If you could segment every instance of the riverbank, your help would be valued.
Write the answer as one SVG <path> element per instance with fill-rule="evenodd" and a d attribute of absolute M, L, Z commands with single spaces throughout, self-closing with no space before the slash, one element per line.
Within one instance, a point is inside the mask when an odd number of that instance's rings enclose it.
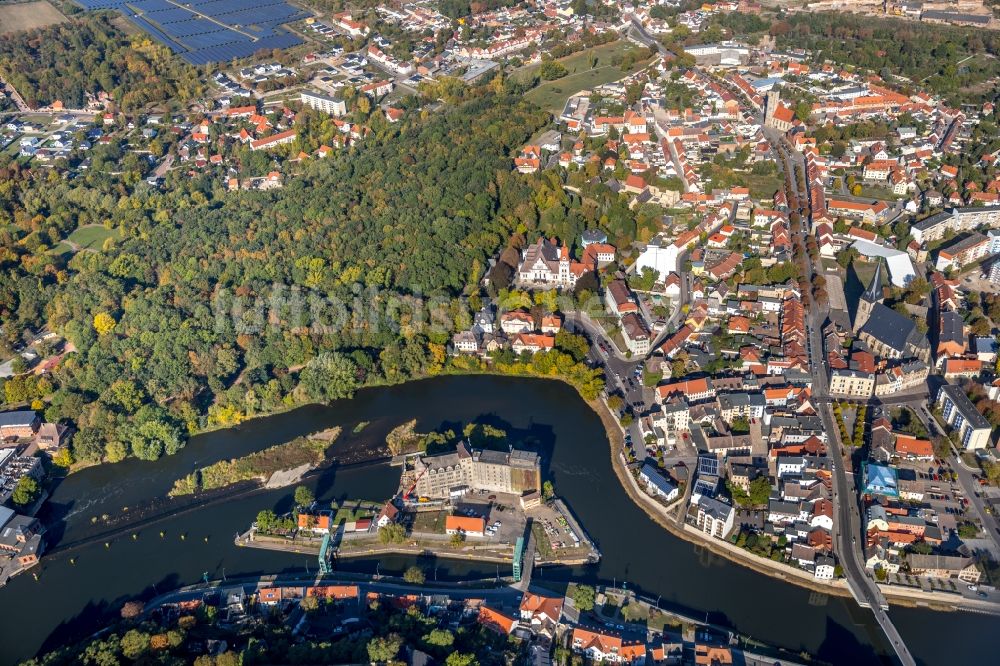
<path fill-rule="evenodd" d="M 817 580 L 811 573 L 784 564 L 761 558 L 727 541 L 709 537 L 685 522 L 670 515 L 675 506 L 665 507 L 641 490 L 635 479 L 627 469 L 620 452 L 624 443 L 623 430 L 603 401 L 595 400 L 587 403 L 598 415 L 607 430 L 613 470 L 629 498 L 660 526 L 675 536 L 705 549 L 732 562 L 773 578 L 816 592 L 844 598 L 852 597 L 845 578 L 832 581 Z M 1000 615 L 1000 608 L 995 604 L 967 598 L 955 593 L 937 592 L 879 584 L 880 588 L 888 601 L 893 605 L 947 612 L 968 611 Z"/>
<path fill-rule="evenodd" d="M 730 561 L 771 577 L 817 592 L 842 597 L 851 597 L 845 581 L 841 580 L 829 582 L 817 580 L 810 573 L 796 569 L 787 565 L 760 558 L 725 541 L 709 537 L 682 521 L 678 522 L 670 513 L 668 509 L 643 492 L 627 469 L 620 453 L 624 443 L 624 434 L 620 425 L 604 402 L 600 400 L 588 401 L 588 405 L 596 412 L 606 429 L 610 446 L 611 467 L 629 498 L 647 514 L 653 521 L 678 538 L 697 545 Z"/>
<path fill-rule="evenodd" d="M 47 505 L 58 530 L 53 538 L 56 546 L 76 542 L 80 548 L 44 557 L 37 580 L 21 575 L 0 591 L 0 602 L 16 611 L 0 625 L 0 664 L 14 664 L 85 636 L 117 618 L 123 599 L 151 599 L 162 592 L 209 578 L 234 580 L 271 571 L 316 578 L 316 557 L 234 547 L 232 538 L 238 526 L 248 526 L 263 507 L 282 514 L 293 506 L 290 489 L 267 490 L 255 484 L 174 516 L 172 512 L 191 502 L 164 498 L 174 480 L 215 460 L 233 458 L 338 424 L 344 428 L 333 466 L 312 472 L 303 482 L 313 490 L 320 506 L 352 497 L 388 497 L 399 489 L 399 469 L 388 466 L 388 458 L 365 464 L 344 464 L 374 450 L 399 423 L 418 416 L 420 431 L 446 429 L 458 423 L 484 422 L 506 430 L 512 441 L 525 442 L 543 454 L 546 474 L 601 549 L 602 559 L 596 566 L 537 568 L 532 578 L 539 585 L 561 586 L 573 581 L 596 586 L 625 581 L 659 607 L 728 627 L 761 642 L 811 654 L 828 663 L 883 666 L 887 647 L 875 622 L 852 601 L 786 585 L 696 547 L 657 527 L 626 493 L 607 461 L 609 445 L 600 418 L 568 385 L 506 376 L 445 377 L 385 388 L 360 390 L 354 399 L 307 407 L 194 439 L 183 451 L 155 462 L 132 460 L 71 475 L 57 488 Z M 981 641 L 940 641 L 940 635 L 988 635 L 995 617 L 973 613 L 932 613 L 926 609 L 893 608 L 894 620 L 914 654 L 922 663 L 988 663 L 989 654 Z M 388 556 L 340 560 L 334 574 L 400 575 L 421 558 Z M 496 566 L 441 558 L 434 562 L 441 583 L 469 578 L 496 579 Z M 119 526 L 156 515 L 158 521 L 94 540 L 95 532 L 111 531 L 104 514 Z M 362 437 L 350 437 L 353 425 L 368 420 Z"/>

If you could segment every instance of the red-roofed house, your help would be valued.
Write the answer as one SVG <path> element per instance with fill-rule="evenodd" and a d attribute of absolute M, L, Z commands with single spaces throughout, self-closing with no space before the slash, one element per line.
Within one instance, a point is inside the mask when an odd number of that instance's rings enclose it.
<path fill-rule="evenodd" d="M 901 434 L 897 434 L 895 444 L 896 454 L 904 458 L 922 460 L 929 460 L 934 456 L 932 443 L 928 440 L 920 439 L 907 435 Z"/>
<path fill-rule="evenodd" d="M 616 663 L 632 663 L 644 661 L 646 650 L 644 642 L 632 640 L 626 641 L 621 636 L 596 628 L 592 629 L 576 626 L 573 631 L 572 640 L 572 649 L 595 661 L 606 661 Z"/>
<path fill-rule="evenodd" d="M 518 627 L 518 620 L 498 610 L 482 605 L 479 610 L 478 622 L 485 627 L 504 635 L 512 633 Z"/>
<path fill-rule="evenodd" d="M 525 592 L 520 605 L 520 618 L 534 625 L 539 624 L 557 624 L 561 618 L 564 601 L 562 597 L 551 597 Z"/>

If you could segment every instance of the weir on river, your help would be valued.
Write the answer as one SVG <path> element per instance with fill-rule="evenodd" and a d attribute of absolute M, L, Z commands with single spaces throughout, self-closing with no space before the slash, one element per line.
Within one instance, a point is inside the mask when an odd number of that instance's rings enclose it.
<path fill-rule="evenodd" d="M 292 489 L 260 490 L 195 507 L 110 537 L 104 515 L 111 521 L 141 506 L 170 507 L 166 495 L 174 480 L 219 459 L 231 458 L 334 425 L 343 426 L 343 434 L 333 448 L 338 459 L 352 462 L 383 453 L 384 436 L 393 428 L 414 417 L 422 433 L 478 420 L 502 429 L 517 444 L 542 453 L 543 477 L 551 480 L 602 553 L 600 564 L 574 568 L 549 568 L 534 571 L 535 582 L 554 589 L 567 580 L 627 583 L 663 607 L 733 628 L 764 643 L 807 652 L 831 663 L 880 664 L 890 650 L 872 616 L 849 599 L 827 598 L 821 606 L 809 591 L 758 574 L 673 537 L 650 520 L 626 495 L 610 467 L 611 452 L 599 419 L 570 387 L 555 381 L 476 376 L 440 378 L 391 387 L 360 391 L 354 400 L 308 407 L 193 438 L 181 453 L 154 463 L 134 460 L 86 469 L 64 480 L 54 491 L 48 509 L 53 548 L 36 569 L 38 580 L 22 575 L 0 591 L 0 605 L 9 610 L 0 624 L 0 664 L 9 664 L 93 632 L 117 615 L 124 601 L 141 596 L 150 597 L 201 579 L 204 572 L 213 578 L 316 572 L 316 557 L 236 547 L 231 537 L 264 508 L 286 513 L 292 506 Z M 990 636 L 995 617 L 894 607 L 889 614 L 919 663 L 989 663 L 988 641 L 941 640 L 941 636 Z M 324 469 L 307 482 L 321 502 L 351 498 L 381 499 L 392 494 L 399 482 L 399 471 L 384 464 Z M 498 566 L 435 559 L 420 562 L 440 580 L 496 576 Z M 376 560 L 337 561 L 338 570 L 400 573 L 413 559 L 390 557 Z M 355 434 L 352 427 L 364 420 L 371 423 Z M 59 549 L 75 543 L 72 553 Z"/>

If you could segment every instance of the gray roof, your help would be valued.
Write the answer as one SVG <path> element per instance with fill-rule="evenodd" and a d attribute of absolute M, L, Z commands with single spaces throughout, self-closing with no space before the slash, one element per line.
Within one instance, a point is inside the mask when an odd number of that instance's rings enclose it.
<path fill-rule="evenodd" d="M 917 331 L 915 322 L 909 318 L 880 303 L 875 303 L 870 316 L 861 329 L 861 333 L 866 333 L 887 346 L 901 353 L 905 351 L 908 343 L 914 346 L 920 346 L 922 334 Z"/>
<path fill-rule="evenodd" d="M 798 503 L 786 502 L 775 500 L 770 500 L 768 506 L 768 511 L 772 513 L 779 513 L 787 515 L 798 515 L 800 512 L 800 506 Z"/>
<path fill-rule="evenodd" d="M 951 211 L 942 211 L 914 224 L 911 228 L 921 231 L 926 231 L 952 218 L 952 214 Z"/>
<path fill-rule="evenodd" d="M 6 427 L 29 426 L 33 424 L 38 417 L 35 411 L 31 410 L 21 410 L 17 411 L 7 412 L 0 413 L 0 427 Z"/>
<path fill-rule="evenodd" d="M 983 26 L 987 25 L 991 19 L 990 15 L 971 14 L 945 11 L 941 10 L 924 10 L 920 16 L 925 19 L 932 19 L 967 23 L 971 23 Z"/>
<path fill-rule="evenodd" d="M 946 311 L 941 314 L 939 337 L 939 342 L 950 341 L 960 343 L 964 343 L 965 338 L 964 333 L 964 326 L 962 318 L 958 312 L 952 311 Z"/>
<path fill-rule="evenodd" d="M 715 519 L 725 521 L 733 510 L 733 507 L 714 498 L 702 496 L 699 505 L 704 511 L 708 515 Z"/>
<path fill-rule="evenodd" d="M 991 428 L 990 424 L 982 414 L 977 410 L 964 391 L 960 386 L 949 384 L 944 384 L 939 390 L 947 395 L 965 420 L 972 428 L 976 429 Z"/>
<path fill-rule="evenodd" d="M 919 570 L 934 569 L 959 571 L 974 563 L 974 559 L 959 556 L 939 555 L 926 555 L 911 553 L 908 557 L 910 568 Z"/>
<path fill-rule="evenodd" d="M 982 233 L 974 232 L 970 234 L 955 240 L 946 246 L 940 248 L 939 252 L 946 252 L 954 256 L 960 252 L 980 244 L 988 242 L 988 239 Z"/>

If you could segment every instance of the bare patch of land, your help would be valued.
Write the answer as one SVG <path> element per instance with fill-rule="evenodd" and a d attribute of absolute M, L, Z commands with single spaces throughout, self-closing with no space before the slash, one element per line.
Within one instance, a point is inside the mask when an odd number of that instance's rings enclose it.
<path fill-rule="evenodd" d="M 66 21 L 66 17 L 46 0 L 39 0 L 30 2 L 0 4 L 0 34 L 41 28 L 57 24 Z"/>

